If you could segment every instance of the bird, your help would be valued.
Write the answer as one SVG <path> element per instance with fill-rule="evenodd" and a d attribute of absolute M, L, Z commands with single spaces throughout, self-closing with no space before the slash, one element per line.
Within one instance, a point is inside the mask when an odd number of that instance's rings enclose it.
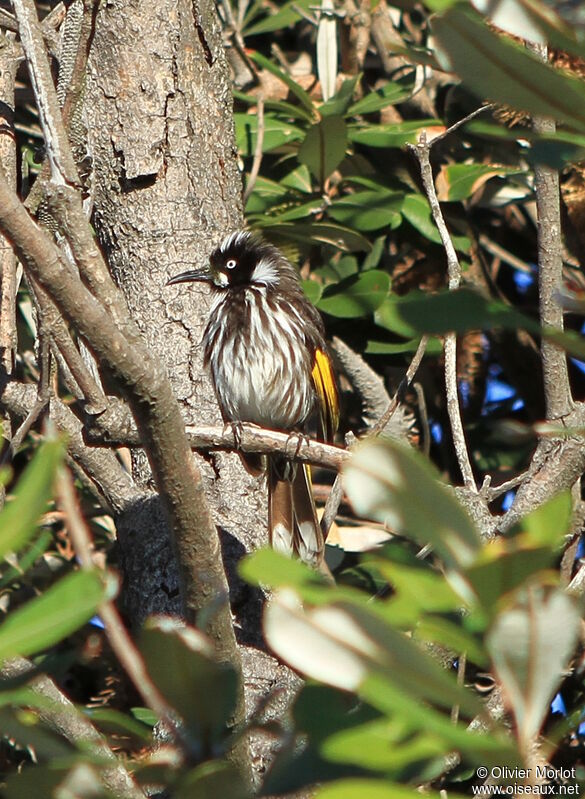
<path fill-rule="evenodd" d="M 234 425 L 248 423 L 283 432 L 307 434 L 316 418 L 320 424 L 322 436 L 326 441 L 333 441 L 339 420 L 339 395 L 333 363 L 325 340 L 324 324 L 318 311 L 303 293 L 298 271 L 276 246 L 249 230 L 240 230 L 229 234 L 211 254 L 207 265 L 203 268 L 184 272 L 171 278 L 166 285 L 203 281 L 211 286 L 212 302 L 202 339 L 204 367 L 209 369 L 223 421 Z M 258 456 L 240 453 L 245 466 L 254 475 L 266 469 L 268 486 L 268 522 L 270 543 L 274 549 L 289 556 L 295 556 L 312 567 L 327 572 L 324 562 L 324 542 L 315 507 L 309 465 L 296 463 L 282 454 L 272 454 L 263 459 Z"/>

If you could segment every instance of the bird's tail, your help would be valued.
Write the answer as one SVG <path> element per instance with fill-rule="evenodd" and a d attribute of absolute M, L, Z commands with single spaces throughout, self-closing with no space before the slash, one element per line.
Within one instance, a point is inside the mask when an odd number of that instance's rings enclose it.
<path fill-rule="evenodd" d="M 271 458 L 268 473 L 269 487 L 269 521 L 270 541 L 273 548 L 289 556 L 296 554 L 304 562 L 314 568 L 320 569 L 323 563 L 324 551 L 324 541 L 317 515 L 311 484 L 310 467 L 304 464 L 296 465 L 288 461 L 284 464 Z"/>

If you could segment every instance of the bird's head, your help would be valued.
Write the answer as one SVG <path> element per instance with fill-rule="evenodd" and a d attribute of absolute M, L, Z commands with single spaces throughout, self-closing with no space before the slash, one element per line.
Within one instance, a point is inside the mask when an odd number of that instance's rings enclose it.
<path fill-rule="evenodd" d="M 209 265 L 202 269 L 189 271 L 176 275 L 168 281 L 167 285 L 194 281 L 207 282 L 219 289 L 241 286 L 258 286 L 271 287 L 279 284 L 283 272 L 294 269 L 276 248 L 248 231 L 241 231 L 229 235 L 211 255 Z"/>

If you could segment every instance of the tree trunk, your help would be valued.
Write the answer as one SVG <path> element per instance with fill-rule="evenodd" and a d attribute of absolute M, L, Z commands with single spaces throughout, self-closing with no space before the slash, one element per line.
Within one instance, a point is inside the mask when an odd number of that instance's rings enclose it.
<path fill-rule="evenodd" d="M 223 236 L 242 226 L 242 183 L 237 164 L 230 89 L 220 26 L 213 3 L 207 0 L 199 4 L 185 0 L 162 0 L 156 4 L 113 0 L 99 5 L 84 101 L 91 162 L 95 228 L 115 278 L 151 350 L 164 361 L 188 423 L 218 422 L 219 413 L 209 378 L 203 369 L 200 342 L 209 302 L 206 289 L 197 286 L 165 288 L 169 276 L 202 264 Z M 257 648 L 261 645 L 260 615 L 263 597 L 237 577 L 235 566 L 244 553 L 266 543 L 266 504 L 264 480 L 249 477 L 235 455 L 217 454 L 199 464 L 206 476 L 206 489 L 220 533 L 239 642 L 247 648 L 243 654 L 249 710 L 269 689 L 290 689 L 296 678 Z M 139 451 L 133 454 L 134 476 L 145 492 L 138 501 L 116 519 L 125 584 L 124 606 L 131 623 L 140 624 L 149 613 L 179 612 L 178 582 L 165 517 L 152 487 L 147 461 Z M 257 775 L 264 770 L 271 745 L 256 745 L 252 755 Z M 273 712 L 281 717 L 283 700 Z"/>

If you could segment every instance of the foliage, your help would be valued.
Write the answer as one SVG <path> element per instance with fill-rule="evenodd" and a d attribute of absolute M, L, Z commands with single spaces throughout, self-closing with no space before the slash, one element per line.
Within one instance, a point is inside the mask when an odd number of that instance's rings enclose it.
<path fill-rule="evenodd" d="M 329 333 L 341 335 L 384 380 L 388 391 L 425 333 L 432 337 L 420 376 L 426 403 L 407 397 L 430 458 L 382 438 L 359 445 L 345 471 L 345 489 L 355 515 L 393 533 L 390 543 L 361 557 L 341 552 L 336 585 L 271 551 L 258 551 L 240 566 L 244 579 L 273 593 L 264 611 L 264 634 L 271 650 L 307 679 L 286 718 L 271 721 L 260 709 L 245 728 L 234 728 L 232 718 L 240 688 L 233 667 L 215 660 L 212 644 L 199 630 L 162 617 L 149 620 L 138 639 L 143 666 L 171 714 L 163 720 L 143 705 L 119 665 L 102 666 L 107 648 L 96 613 L 116 593 L 117 579 L 96 570 L 79 570 L 74 553 L 59 551 L 56 519 L 45 516 L 57 470 L 63 467 L 64 444 L 53 440 L 19 453 L 15 468 L 30 458 L 0 515 L 1 660 L 30 657 L 34 672 L 63 682 L 89 665 L 93 645 L 111 691 L 97 708 L 85 686 L 69 712 L 89 718 L 141 786 L 167 788 L 175 797 L 245 797 L 244 781 L 231 764 L 231 752 L 253 728 L 279 737 L 285 743 L 259 789 L 263 796 L 315 787 L 318 799 L 378 799 L 467 793 L 483 780 L 478 767 L 534 769 L 534 751 L 548 762 L 577 764 L 582 781 L 583 674 L 573 665 L 581 623 L 580 604 L 564 589 L 574 570 L 567 539 L 576 538 L 570 486 L 521 520 L 511 532 L 487 542 L 452 487 L 460 481 L 444 396 L 442 340 L 449 331 L 459 334 L 458 382 L 465 426 L 478 480 L 516 478 L 532 463 L 536 421 L 545 416 L 537 343 L 550 341 L 572 355 L 572 399 L 585 397 L 583 328 L 581 208 L 575 201 L 585 185 L 578 162 L 585 150 L 583 31 L 538 2 L 519 2 L 492 26 L 470 3 L 427 0 L 425 10 L 402 3 L 392 56 L 403 61 L 391 74 L 379 49 L 339 76 L 336 61 L 317 59 L 317 34 L 305 17 L 315 10 L 308 0 L 270 3 L 259 0 L 234 8 L 242 50 L 260 85 L 234 89 L 236 140 L 247 182 L 246 220 L 300 264 L 305 291 L 324 316 Z M 102 778 L 112 765 L 80 739 L 69 740 L 50 723 L 56 708 L 32 686 L 30 673 L 0 683 L 0 712 L 8 799 L 29 795 L 106 796 Z M 569 219 L 564 280 L 558 296 L 570 311 L 565 332 L 539 325 L 537 311 L 534 165 L 544 163 L 565 170 L 561 188 Z M 451 131 L 432 149 L 437 192 L 463 271 L 464 287 L 447 292 L 444 249 L 409 149 L 424 130 L 430 139 L 489 101 L 481 116 Z M 36 324 L 25 290 L 19 295 L 20 378 L 36 378 Z M 23 167 L 34 173 L 40 129 L 28 104 L 16 112 Z M 105 561 L 114 561 L 112 521 L 104 521 L 96 499 L 78 485 L 84 508 L 102 530 L 96 544 Z M 557 66 L 544 62 L 512 38 L 529 30 L 558 49 Z M 499 717 L 492 718 L 472 680 L 486 673 L 501 696 Z M 556 438 L 583 435 L 584 424 L 566 427 L 564 419 L 539 429 Z M 555 118 L 560 129 L 544 134 L 531 130 L 526 114 Z M 348 390 L 347 428 L 362 427 L 357 392 Z M 302 52 L 309 53 L 309 81 L 293 77 L 290 62 Z M 316 22 L 337 20 L 337 30 L 354 23 L 347 11 L 343 21 L 323 3 Z M 566 713 L 561 723 L 550 710 L 555 693 L 565 699 Z M 153 729 L 170 739 L 153 753 Z M 489 510 L 506 511 L 505 500 L 495 493 Z M 390 20 L 385 1 L 367 8 L 370 24 L 379 6 Z M 320 94 L 315 78 L 333 89 Z M 38 564 L 52 562 L 48 577 Z"/>

